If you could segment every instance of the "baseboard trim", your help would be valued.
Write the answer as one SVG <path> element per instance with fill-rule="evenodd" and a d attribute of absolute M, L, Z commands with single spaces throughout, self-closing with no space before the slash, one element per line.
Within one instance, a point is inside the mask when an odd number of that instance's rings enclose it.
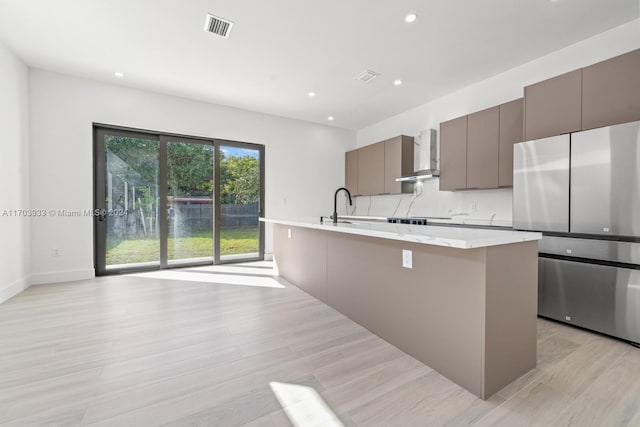
<path fill-rule="evenodd" d="M 0 290 L 0 304 L 8 300 L 14 296 L 27 289 L 31 284 L 30 280 L 30 276 L 26 276 L 13 282 L 6 287 Z"/>
<path fill-rule="evenodd" d="M 89 269 L 87 270 L 63 271 L 32 274 L 31 277 L 31 285 L 39 285 L 74 281 L 91 279 L 95 277 L 95 269 Z"/>

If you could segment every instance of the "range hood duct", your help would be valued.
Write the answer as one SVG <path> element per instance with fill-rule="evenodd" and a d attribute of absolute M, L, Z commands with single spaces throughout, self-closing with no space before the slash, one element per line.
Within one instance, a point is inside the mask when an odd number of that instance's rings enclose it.
<path fill-rule="evenodd" d="M 440 176 L 440 172 L 438 166 L 437 133 L 435 129 L 422 130 L 419 135 L 415 138 L 414 157 L 414 166 L 416 170 L 412 175 L 396 178 L 396 182 L 415 182 L 426 179 L 436 178 Z"/>

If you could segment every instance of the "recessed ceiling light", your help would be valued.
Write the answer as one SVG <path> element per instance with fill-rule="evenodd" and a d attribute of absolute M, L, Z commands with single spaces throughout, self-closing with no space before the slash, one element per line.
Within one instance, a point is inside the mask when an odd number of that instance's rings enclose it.
<path fill-rule="evenodd" d="M 329 116 L 328 119 L 329 121 L 333 121 L 334 119 L 334 117 L 333 116 Z"/>
<path fill-rule="evenodd" d="M 393 84 L 396 86 L 398 86 L 402 85 L 402 81 L 399 79 L 395 79 L 397 80 L 394 80 Z"/>
<path fill-rule="evenodd" d="M 308 91 L 308 96 L 310 97 L 314 97 L 316 96 L 315 92 L 311 91 L 309 93 Z"/>
<path fill-rule="evenodd" d="M 114 72 L 114 76 L 118 78 L 123 78 L 124 76 L 125 75 L 121 72 Z"/>
<path fill-rule="evenodd" d="M 411 23 L 417 20 L 417 16 L 415 13 L 411 13 L 405 16 L 405 20 L 407 23 Z"/>

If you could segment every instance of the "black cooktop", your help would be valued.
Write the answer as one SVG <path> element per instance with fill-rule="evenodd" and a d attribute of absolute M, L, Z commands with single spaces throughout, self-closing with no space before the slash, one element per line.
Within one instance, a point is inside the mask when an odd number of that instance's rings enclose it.
<path fill-rule="evenodd" d="M 393 217 L 389 217 L 391 218 L 387 218 L 387 222 L 390 223 L 406 224 L 419 225 L 427 225 L 427 218 L 425 217 L 411 217 L 405 218 Z"/>

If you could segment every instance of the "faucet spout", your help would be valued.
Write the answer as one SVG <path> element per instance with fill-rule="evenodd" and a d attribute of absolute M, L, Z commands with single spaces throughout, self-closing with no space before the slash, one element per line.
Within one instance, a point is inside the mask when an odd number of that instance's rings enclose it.
<path fill-rule="evenodd" d="M 334 194 L 334 204 L 333 219 L 333 223 L 337 225 L 337 220 L 338 216 L 337 211 L 337 196 L 340 191 L 344 191 L 347 193 L 349 201 L 349 205 L 352 205 L 352 200 L 350 191 L 347 188 L 343 187 L 339 187 Z"/>

